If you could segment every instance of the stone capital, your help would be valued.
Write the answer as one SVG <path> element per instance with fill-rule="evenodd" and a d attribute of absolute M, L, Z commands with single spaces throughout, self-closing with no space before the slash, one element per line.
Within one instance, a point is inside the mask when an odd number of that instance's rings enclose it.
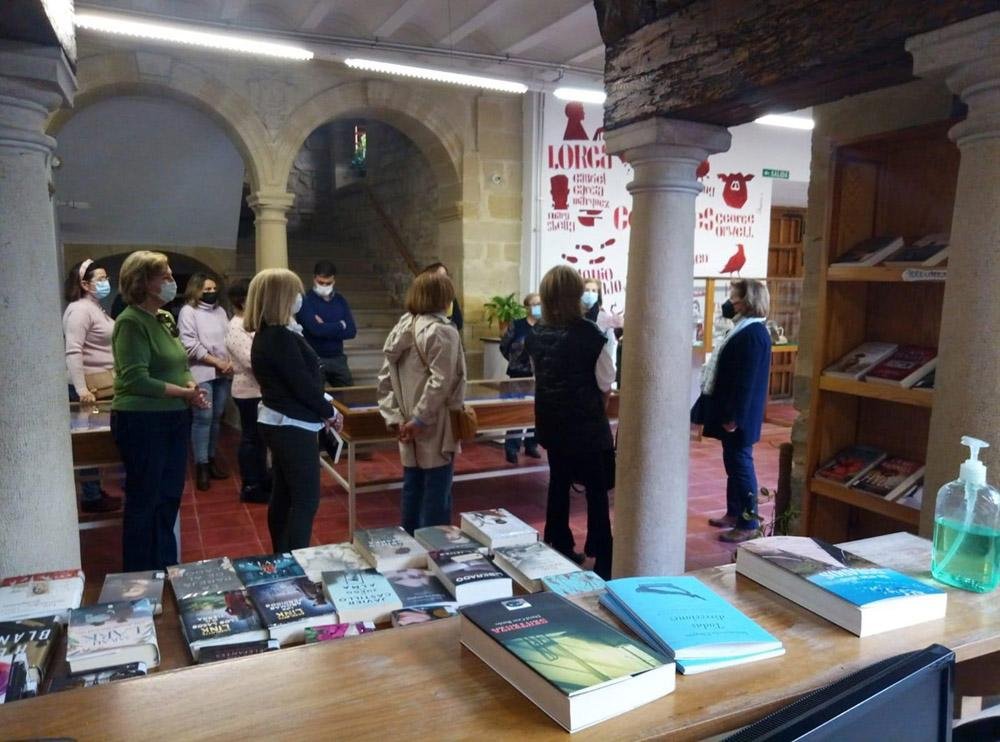
<path fill-rule="evenodd" d="M 258 219 L 285 219 L 285 214 L 293 205 L 295 194 L 282 191 L 258 191 L 247 197 L 247 203 L 254 211 Z"/>
<path fill-rule="evenodd" d="M 0 40 L 0 146 L 34 150 L 49 154 L 55 146 L 55 140 L 44 134 L 45 121 L 50 113 L 62 105 L 71 104 L 77 87 L 75 76 L 62 50 L 54 47 L 45 47 L 26 43 Z"/>

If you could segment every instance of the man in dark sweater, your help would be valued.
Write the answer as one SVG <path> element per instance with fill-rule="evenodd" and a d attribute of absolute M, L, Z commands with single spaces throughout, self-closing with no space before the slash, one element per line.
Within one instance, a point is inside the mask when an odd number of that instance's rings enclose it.
<path fill-rule="evenodd" d="M 343 341 L 355 338 L 357 333 L 356 325 L 348 303 L 342 295 L 334 290 L 336 279 L 336 268 L 331 261 L 319 261 L 314 268 L 314 283 L 312 291 L 307 292 L 296 320 L 303 326 L 303 336 L 319 357 L 321 366 L 328 384 L 335 387 L 352 386 L 353 380 L 343 348 Z"/>

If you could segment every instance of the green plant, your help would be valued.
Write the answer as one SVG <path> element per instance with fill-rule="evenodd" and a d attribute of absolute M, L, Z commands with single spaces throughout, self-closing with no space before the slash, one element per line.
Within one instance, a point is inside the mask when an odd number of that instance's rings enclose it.
<path fill-rule="evenodd" d="M 777 490 L 770 490 L 765 487 L 761 487 L 759 497 L 755 499 L 753 509 L 744 512 L 744 518 L 757 520 L 759 524 L 758 531 L 760 536 L 789 535 L 791 527 L 800 514 L 800 509 L 789 503 L 779 503 Z M 775 502 L 772 521 L 766 521 L 759 513 L 759 502 Z"/>
<path fill-rule="evenodd" d="M 526 309 L 520 301 L 515 298 L 515 293 L 506 296 L 498 295 L 491 297 L 490 301 L 484 304 L 485 317 L 491 327 L 495 320 L 502 328 L 514 320 L 525 317 L 527 313 Z"/>

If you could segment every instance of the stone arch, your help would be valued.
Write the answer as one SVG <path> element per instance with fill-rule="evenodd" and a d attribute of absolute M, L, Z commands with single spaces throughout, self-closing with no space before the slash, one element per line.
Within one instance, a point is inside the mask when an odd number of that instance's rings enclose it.
<path fill-rule="evenodd" d="M 53 136 L 80 110 L 107 98 L 135 95 L 148 95 L 168 98 L 190 106 L 206 114 L 224 130 L 243 159 L 253 191 L 273 182 L 273 162 L 270 138 L 266 128 L 247 100 L 234 90 L 197 68 L 167 55 L 142 52 L 124 52 L 88 57 L 80 61 L 78 69 L 79 90 L 76 95 L 73 109 L 60 109 L 50 119 L 46 132 Z"/>

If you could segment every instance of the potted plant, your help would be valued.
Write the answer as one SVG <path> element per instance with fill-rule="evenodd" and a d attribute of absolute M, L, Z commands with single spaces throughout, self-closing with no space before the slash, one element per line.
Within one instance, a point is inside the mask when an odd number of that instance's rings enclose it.
<path fill-rule="evenodd" d="M 484 306 L 485 317 L 491 328 L 496 320 L 501 334 L 505 333 L 510 323 L 517 319 L 525 317 L 527 313 L 526 309 L 520 301 L 512 293 L 506 296 L 498 295 L 493 296 Z"/>

